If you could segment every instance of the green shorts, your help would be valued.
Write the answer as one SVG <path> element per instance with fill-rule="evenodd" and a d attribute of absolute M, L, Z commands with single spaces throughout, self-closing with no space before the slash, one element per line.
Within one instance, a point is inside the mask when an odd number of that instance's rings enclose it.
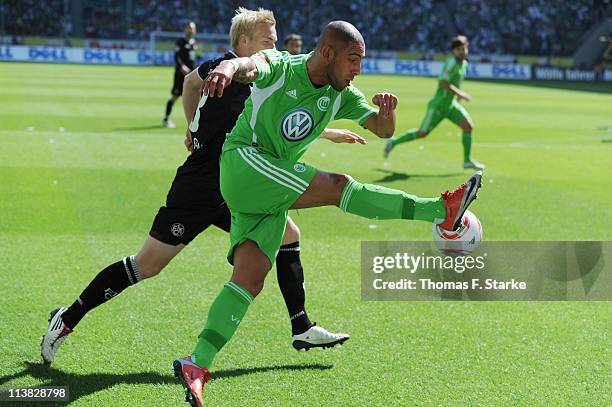
<path fill-rule="evenodd" d="M 233 265 L 233 252 L 236 247 L 248 240 L 254 241 L 273 264 L 283 239 L 289 209 L 309 185 L 318 170 L 304 163 L 296 163 L 276 158 L 253 147 L 241 147 L 236 149 L 223 152 L 221 156 L 220 186 L 222 194 L 231 212 L 231 223 L 230 236 L 231 246 L 227 257 L 229 262 Z"/>
<path fill-rule="evenodd" d="M 419 128 L 419 129 L 430 133 L 443 119 L 447 118 L 454 123 L 457 124 L 463 120 L 466 120 L 471 123 L 471 117 L 465 108 L 454 99 L 450 107 L 440 107 L 430 103 L 427 108 L 426 114 Z"/>

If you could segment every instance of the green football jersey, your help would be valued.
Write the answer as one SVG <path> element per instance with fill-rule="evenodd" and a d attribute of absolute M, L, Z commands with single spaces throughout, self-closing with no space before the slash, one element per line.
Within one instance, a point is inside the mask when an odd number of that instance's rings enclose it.
<path fill-rule="evenodd" d="M 244 108 L 223 147 L 223 151 L 249 146 L 255 146 L 262 151 L 278 158 L 295 162 L 305 153 L 310 145 L 316 140 L 331 121 L 341 119 L 352 119 L 360 125 L 378 111 L 367 103 L 363 94 L 351 84 L 340 92 L 327 85 L 320 87 L 314 87 L 307 73 L 307 62 L 312 54 L 292 55 L 285 51 L 265 50 L 254 54 L 251 58 L 257 66 L 258 74 Z"/>
<path fill-rule="evenodd" d="M 439 74 L 438 79 L 449 83 L 456 87 L 460 87 L 461 81 L 465 78 L 468 66 L 468 62 L 465 60 L 460 64 L 457 63 L 455 57 L 452 56 L 446 60 L 440 74 Z M 450 107 L 456 95 L 453 93 L 443 88 L 438 86 L 436 93 L 430 101 L 430 104 L 434 104 L 439 108 Z"/>

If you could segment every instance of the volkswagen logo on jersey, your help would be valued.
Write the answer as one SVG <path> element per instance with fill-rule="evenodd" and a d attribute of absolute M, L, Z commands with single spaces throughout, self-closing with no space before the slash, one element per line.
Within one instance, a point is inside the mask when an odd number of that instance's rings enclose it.
<path fill-rule="evenodd" d="M 307 111 L 303 109 L 297 109 L 286 114 L 281 123 L 281 131 L 284 137 L 290 141 L 298 141 L 303 139 L 311 133 L 314 123 L 312 115 Z"/>

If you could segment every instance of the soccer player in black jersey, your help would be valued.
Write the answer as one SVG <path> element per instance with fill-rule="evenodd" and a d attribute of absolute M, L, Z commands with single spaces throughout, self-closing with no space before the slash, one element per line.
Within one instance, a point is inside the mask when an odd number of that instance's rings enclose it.
<path fill-rule="evenodd" d="M 259 50 L 274 47 L 276 36 L 273 14 L 266 10 L 252 11 L 240 8 L 232 21 L 230 33 L 234 50 L 227 53 L 219 59 L 205 62 L 186 77 L 184 103 L 186 116 L 190 122 L 185 144 L 192 153 L 178 169 L 167 196 L 166 205 L 159 209 L 143 247 L 137 254 L 126 257 L 100 271 L 69 308 L 60 307 L 51 313 L 48 330 L 43 337 L 41 353 L 45 362 L 50 363 L 54 360 L 57 350 L 87 312 L 117 295 L 130 286 L 144 279 L 156 276 L 178 253 L 198 235 L 213 224 L 226 232 L 230 227 L 230 213 L 221 195 L 219 187 L 219 158 L 226 133 L 232 129 L 250 93 L 249 85 L 234 83 L 226 89 L 222 98 L 207 99 L 201 95 L 201 84 L 207 73 L 222 61 L 240 56 L 248 56 Z M 308 349 L 314 347 L 329 347 L 349 339 L 349 335 L 332 333 L 310 322 L 305 306 L 304 277 L 299 255 L 299 229 L 289 218 L 283 244 L 276 259 L 279 285 L 287 307 L 291 321 L 293 346 L 297 349 Z M 338 143 L 365 143 L 363 138 L 347 130 L 327 129 L 322 137 Z"/>
<path fill-rule="evenodd" d="M 174 54 L 175 66 L 173 86 L 171 92 L 171 96 L 166 105 L 165 116 L 162 123 L 164 127 L 171 128 L 175 128 L 175 124 L 170 118 L 171 111 L 175 102 L 182 94 L 184 79 L 186 75 L 195 69 L 196 65 L 196 55 L 197 44 L 193 37 L 196 32 L 196 26 L 194 22 L 190 22 L 184 26 L 185 37 L 177 40 Z"/>

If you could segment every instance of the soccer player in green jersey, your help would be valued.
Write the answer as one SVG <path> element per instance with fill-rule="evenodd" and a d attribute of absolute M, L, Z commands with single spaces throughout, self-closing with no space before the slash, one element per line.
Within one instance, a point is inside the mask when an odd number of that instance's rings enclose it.
<path fill-rule="evenodd" d="M 452 39 L 451 44 L 453 55 L 447 59 L 438 78 L 438 87 L 436 93 L 429 102 L 425 116 L 418 129 L 410 129 L 396 137 L 388 139 L 383 152 L 386 159 L 393 148 L 400 144 L 425 137 L 446 117 L 462 129 L 463 159 L 463 168 L 484 169 L 485 165 L 471 158 L 472 134 L 474 125 L 470 116 L 466 110 L 458 101 L 462 100 L 471 101 L 473 97 L 460 89 L 460 83 L 465 77 L 467 71 L 468 39 L 461 35 Z"/>
<path fill-rule="evenodd" d="M 481 183 L 480 171 L 453 191 L 447 191 L 435 198 L 420 198 L 398 190 L 360 183 L 347 175 L 325 172 L 298 161 L 331 121 L 338 119 L 352 119 L 383 139 L 394 134 L 397 97 L 387 92 L 376 93 L 371 101 L 380 109 L 370 107 L 363 94 L 350 83 L 360 72 L 361 61 L 365 54 L 365 43 L 355 26 L 343 21 L 333 21 L 323 30 L 314 52 L 304 55 L 292 55 L 274 50 L 261 51 L 248 58 L 237 58 L 221 62 L 204 80 L 203 91 L 210 98 L 222 96 L 224 90 L 232 81 L 253 83 L 252 91 L 239 118 L 224 144 L 221 159 L 220 188 L 231 213 L 230 248 L 227 258 L 234 267 L 231 279 L 224 286 L 210 307 L 207 320 L 192 355 L 173 361 L 174 372 L 185 388 L 188 401 L 194 406 L 202 405 L 202 386 L 211 378 L 209 370 L 216 355 L 235 333 L 253 300 L 263 288 L 265 277 L 272 266 L 281 243 L 289 209 L 299 209 L 330 205 L 338 206 L 342 211 L 372 219 L 412 219 L 435 223 L 447 230 L 456 230 L 466 209 L 475 198 Z"/>

